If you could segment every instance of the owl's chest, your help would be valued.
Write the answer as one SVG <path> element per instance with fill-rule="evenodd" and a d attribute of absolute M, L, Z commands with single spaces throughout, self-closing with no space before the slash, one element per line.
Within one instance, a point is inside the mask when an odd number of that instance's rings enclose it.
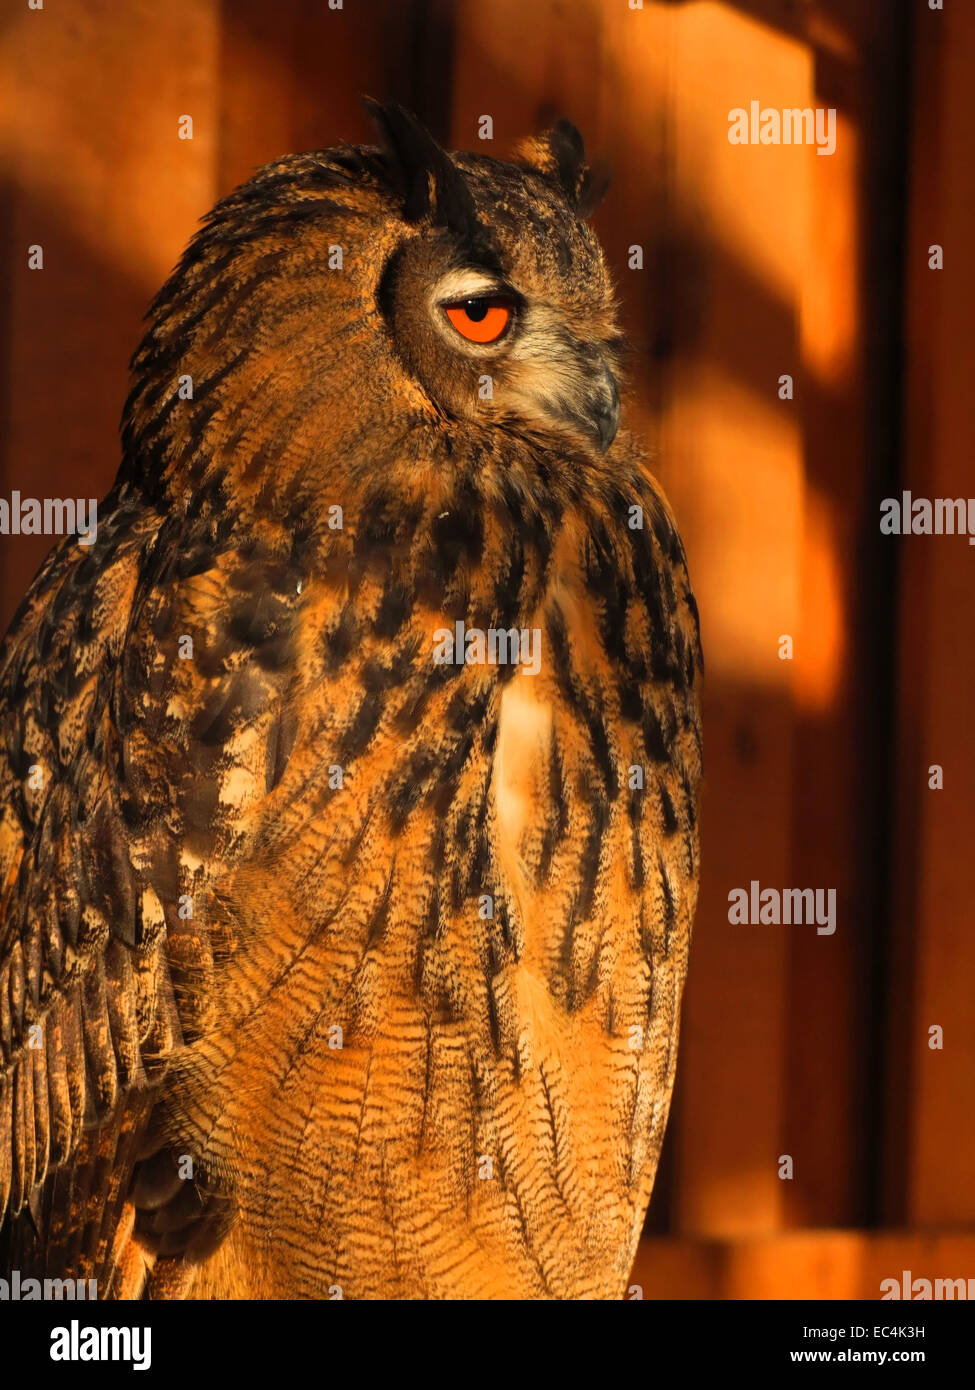
<path fill-rule="evenodd" d="M 347 751 L 364 697 L 357 677 L 334 683 L 329 723 L 299 741 L 280 795 L 294 826 L 293 837 L 267 843 L 268 872 L 239 885 L 233 897 L 256 922 L 278 924 L 246 966 L 259 982 L 235 978 L 234 1000 L 252 991 L 248 1052 L 269 1060 L 247 1079 L 248 1108 L 226 1089 L 234 1126 L 254 1170 L 281 1163 L 288 1200 L 279 1221 L 321 1232 L 321 1210 L 328 1210 L 327 1278 L 352 1291 L 387 1289 L 394 1277 L 359 1233 L 363 1211 L 427 1290 L 446 1290 L 438 1270 L 445 1260 L 455 1285 L 482 1296 L 499 1268 L 524 1295 L 604 1293 L 624 1278 L 636 1225 L 643 1156 L 631 1171 L 634 1123 L 649 1130 L 659 1078 L 648 1060 L 664 1056 L 676 997 L 673 972 L 646 959 L 660 949 L 660 933 L 642 917 L 642 867 L 650 853 L 627 792 L 627 768 L 642 761 L 638 725 L 620 717 L 614 670 L 597 635 L 598 614 L 571 585 L 559 584 L 524 624 L 538 631 L 537 671 L 471 661 L 432 681 L 416 659 L 414 686 L 389 686 L 371 707 L 376 727 Z M 329 790 L 322 764 L 344 765 L 341 784 Z M 294 1134 L 294 1148 L 268 1148 L 267 1134 Z M 269 1240 L 256 1209 L 244 1222 Z M 537 1234 L 525 1252 L 524 1221 Z"/>

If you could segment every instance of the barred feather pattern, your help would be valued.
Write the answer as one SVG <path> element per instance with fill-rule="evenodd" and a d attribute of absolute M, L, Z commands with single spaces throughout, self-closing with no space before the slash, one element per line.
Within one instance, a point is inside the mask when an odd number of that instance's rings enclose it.
<path fill-rule="evenodd" d="M 382 320 L 381 277 L 396 249 L 424 230 L 398 216 L 379 152 L 342 150 L 274 165 L 216 210 L 155 304 L 126 412 L 124 464 L 91 549 L 63 542 L 37 577 L 0 655 L 0 1184 L 4 1260 L 45 1273 L 97 1278 L 102 1296 L 501 1298 L 621 1297 L 646 1209 L 669 1106 L 697 881 L 701 663 L 697 613 L 673 516 L 632 439 L 622 434 L 605 454 L 534 425 L 518 432 L 448 419 L 417 385 Z M 599 250 L 545 174 L 513 169 L 499 194 L 493 166 L 464 167 L 482 215 L 514 234 L 526 198 L 543 227 L 520 279 L 545 274 L 556 233 L 575 268 Z M 469 628 L 540 631 L 541 669 L 434 662 L 435 633 L 460 621 Z M 349 250 L 349 273 L 329 278 L 322 260 L 337 242 Z M 180 373 L 194 380 L 192 401 L 174 391 Z"/>

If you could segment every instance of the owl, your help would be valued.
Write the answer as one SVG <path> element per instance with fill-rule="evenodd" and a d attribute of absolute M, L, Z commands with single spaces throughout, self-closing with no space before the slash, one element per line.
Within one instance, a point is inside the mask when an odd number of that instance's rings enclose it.
<path fill-rule="evenodd" d="M 621 1299 L 651 1192 L 674 1080 L 680 1009 L 697 888 L 701 662 L 698 618 L 675 520 L 634 439 L 619 431 L 621 338 L 610 276 L 588 218 L 602 189 L 569 122 L 521 144 L 511 162 L 444 151 L 406 111 L 371 103 L 381 143 L 289 157 L 264 168 L 210 212 L 150 310 L 122 420 L 122 464 L 89 546 L 68 537 L 51 552 L 16 616 L 0 657 L 0 1202 L 3 1266 L 27 1276 L 89 1279 L 101 1298 Z"/>

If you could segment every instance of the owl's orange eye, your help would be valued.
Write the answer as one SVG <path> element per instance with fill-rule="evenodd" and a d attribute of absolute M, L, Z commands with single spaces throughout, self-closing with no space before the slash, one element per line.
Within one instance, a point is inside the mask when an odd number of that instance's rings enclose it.
<path fill-rule="evenodd" d="M 511 304 L 503 300 L 484 296 L 467 299 L 456 304 L 445 306 L 446 315 L 453 326 L 462 336 L 471 341 L 481 343 L 491 343 L 498 340 L 507 326 L 511 317 Z"/>

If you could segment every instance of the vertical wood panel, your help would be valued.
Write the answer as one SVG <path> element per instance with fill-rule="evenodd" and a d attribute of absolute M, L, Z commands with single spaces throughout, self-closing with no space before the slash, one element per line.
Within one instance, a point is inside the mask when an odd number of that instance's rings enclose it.
<path fill-rule="evenodd" d="M 337 11 L 316 0 L 225 0 L 221 7 L 221 58 L 220 91 L 221 133 L 219 180 L 223 192 L 250 176 L 254 168 L 290 152 L 328 147 L 346 141 L 374 142 L 375 134 L 360 102 L 363 95 L 415 105 L 417 93 L 414 72 L 420 21 L 429 8 L 424 0 L 372 0 L 366 5 L 348 3 Z"/>
<path fill-rule="evenodd" d="M 894 487 L 897 465 L 889 422 L 896 420 L 902 186 L 888 171 L 903 162 L 903 27 L 891 22 L 899 7 L 882 13 L 868 0 L 818 0 L 808 11 L 806 32 L 815 57 L 815 106 L 837 109 L 836 154 L 813 158 L 803 269 L 799 406 L 804 433 L 807 493 L 802 548 L 803 582 L 794 689 L 798 717 L 794 809 L 793 883 L 837 889 L 837 929 L 831 937 L 801 930 L 790 936 L 788 1099 L 788 1145 L 796 1151 L 796 1178 L 786 1188 L 789 1225 L 855 1224 L 874 1213 L 874 1150 L 880 1082 L 878 977 L 889 929 L 884 881 L 890 690 L 891 573 L 878 542 L 878 499 Z"/>
<path fill-rule="evenodd" d="M 696 5 L 668 11 L 670 188 L 669 274 L 688 279 L 672 335 L 661 424 L 661 472 L 682 525 L 701 613 L 706 662 L 702 888 L 687 996 L 674 1128 L 674 1230 L 718 1234 L 773 1230 L 782 1223 L 783 1186 L 776 1173 L 784 1143 L 787 927 L 729 925 L 728 893 L 753 881 L 780 889 L 789 883 L 794 748 L 789 665 L 778 659 L 778 637 L 797 631 L 800 541 L 803 516 L 803 445 L 795 406 L 776 399 L 779 374 L 798 373 L 797 322 L 810 169 L 807 150 L 730 145 L 727 113 L 757 97 L 768 106 L 804 105 L 810 82 L 809 58 L 793 39 L 724 5 Z"/>
<path fill-rule="evenodd" d="M 127 363 L 140 335 L 140 322 L 149 300 L 173 265 L 192 226 L 213 200 L 216 153 L 215 92 L 218 29 L 216 0 L 172 0 L 164 6 L 142 0 L 118 6 L 72 0 L 37 11 L 9 9 L 2 48 L 4 231 L 9 286 L 4 336 L 7 365 L 3 381 L 0 478 L 4 495 L 102 497 L 119 465 L 118 422 L 127 387 Z M 0 538 L 1 627 L 5 625 L 53 538 L 28 536 Z M 27 270 L 27 246 L 44 246 L 44 270 Z M 178 118 L 186 113 L 194 118 L 194 140 L 178 139 Z"/>
<path fill-rule="evenodd" d="M 902 609 L 897 766 L 900 808 L 895 903 L 898 932 L 898 963 L 890 1017 L 893 1067 L 889 1079 L 890 1112 L 886 1140 L 891 1216 L 912 1223 L 944 1224 L 975 1221 L 975 912 L 972 891 L 972 790 L 975 785 L 975 722 L 972 717 L 975 550 L 958 536 L 909 536 L 891 540 L 900 557 Z M 971 252 L 975 181 L 971 153 L 975 132 L 970 82 L 975 62 L 975 11 L 951 5 L 944 13 L 921 11 L 915 21 L 916 88 L 909 271 L 906 486 L 917 497 L 970 498 L 973 489 L 972 446 L 975 430 L 971 335 L 975 312 L 975 272 Z M 935 243 L 945 246 L 945 270 L 928 269 L 928 248 Z M 935 762 L 944 766 L 944 790 L 929 790 L 927 770 Z M 930 1050 L 927 1030 L 937 1024 L 944 1030 L 944 1050 Z"/>
<path fill-rule="evenodd" d="M 522 0 L 493 0 L 488 6 L 476 0 L 455 0 L 454 15 L 453 115 L 450 135 L 454 146 L 504 158 L 516 140 L 541 128 L 539 124 L 554 114 L 566 114 L 578 124 L 592 147 L 598 136 L 598 76 L 602 66 L 600 5 L 588 0 L 568 6 L 558 0 L 537 0 L 528 12 Z M 494 141 L 478 139 L 478 118 L 487 113 L 494 119 Z"/>

